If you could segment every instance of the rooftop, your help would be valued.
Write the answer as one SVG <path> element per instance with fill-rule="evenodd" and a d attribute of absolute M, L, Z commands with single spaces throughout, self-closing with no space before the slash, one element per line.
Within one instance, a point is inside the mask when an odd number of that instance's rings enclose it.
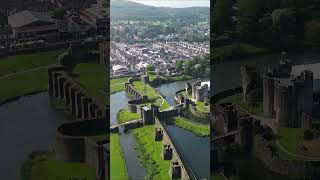
<path fill-rule="evenodd" d="M 8 22 L 10 26 L 14 28 L 26 26 L 27 25 L 36 22 L 44 22 L 53 23 L 53 21 L 49 14 L 45 13 L 30 11 L 26 10 L 17 13 L 10 16 L 8 16 Z"/>

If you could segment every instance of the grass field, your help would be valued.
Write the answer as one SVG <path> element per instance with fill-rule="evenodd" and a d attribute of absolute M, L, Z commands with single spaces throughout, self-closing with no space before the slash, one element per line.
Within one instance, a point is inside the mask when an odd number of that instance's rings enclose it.
<path fill-rule="evenodd" d="M 209 136 L 210 134 L 210 127 L 209 125 L 199 124 L 191 121 L 183 117 L 171 117 L 168 119 L 169 123 L 173 123 L 172 124 L 182 128 L 186 130 L 190 131 L 196 135 L 202 137 Z"/>
<path fill-rule="evenodd" d="M 133 120 L 137 119 L 141 119 L 140 115 L 136 113 L 132 113 L 127 110 L 120 110 L 117 114 L 117 120 L 119 124 L 120 124 Z"/>
<path fill-rule="evenodd" d="M 247 111 L 254 114 L 258 115 L 262 115 L 263 113 L 263 106 L 262 102 L 257 104 L 258 105 L 251 106 L 253 105 L 249 105 L 243 101 L 243 99 L 242 94 L 237 94 L 235 95 L 226 97 L 226 98 L 221 100 L 220 102 L 219 100 L 219 104 L 221 102 L 232 102 L 236 104 L 237 104 Z"/>
<path fill-rule="evenodd" d="M 279 141 L 282 146 L 288 151 L 295 154 L 297 153 L 297 149 L 299 142 L 303 136 L 303 129 L 297 128 L 280 128 L 278 134 L 280 138 Z"/>
<path fill-rule="evenodd" d="M 243 43 L 239 43 L 241 44 L 234 44 L 221 47 L 215 48 L 211 51 L 211 58 L 215 60 L 213 61 L 220 61 L 229 60 L 234 58 L 238 58 L 242 56 L 254 55 L 255 54 L 264 53 L 268 51 L 267 49 L 259 48 L 256 47 L 252 45 Z"/>
<path fill-rule="evenodd" d="M 108 80 L 106 71 L 104 67 L 97 63 L 80 63 L 75 66 L 73 70 L 73 73 L 77 82 L 84 88 L 88 91 L 88 93 L 94 97 L 103 105 L 108 105 L 109 101 L 109 96 L 105 96 L 105 90 L 107 89 L 106 85 Z"/>
<path fill-rule="evenodd" d="M 116 180 L 127 180 L 129 179 L 127 173 L 126 165 L 124 157 L 122 148 L 120 144 L 120 142 L 119 135 L 117 134 L 111 133 L 110 136 L 110 178 Z"/>
<path fill-rule="evenodd" d="M 196 102 L 196 107 L 199 112 L 203 112 L 208 113 L 210 112 L 210 106 L 209 105 L 207 106 L 206 107 L 205 102 Z"/>
<path fill-rule="evenodd" d="M 170 178 L 169 176 L 170 160 L 163 160 L 161 156 L 162 150 L 162 142 L 160 141 L 154 141 L 154 125 L 146 125 L 142 127 L 132 130 L 132 132 L 135 137 L 137 141 L 137 146 L 136 148 L 139 153 L 138 154 L 139 161 L 147 168 L 147 175 L 146 179 L 163 180 L 169 180 Z"/>
<path fill-rule="evenodd" d="M 110 93 L 112 94 L 117 92 L 122 91 L 125 89 L 124 84 L 128 81 L 128 77 L 124 77 L 126 78 L 111 79 L 110 82 Z"/>
<path fill-rule="evenodd" d="M 147 96 L 149 100 L 154 100 L 160 97 L 160 95 L 149 85 L 147 84 L 146 86 L 143 82 L 139 81 L 135 81 L 134 84 L 135 89 L 143 95 L 146 95 Z M 145 91 L 146 88 L 146 93 Z"/>
<path fill-rule="evenodd" d="M 9 56 L 2 58 L 0 58 L 0 76 L 30 69 L 36 68 L 40 66 L 46 66 L 48 65 L 57 63 L 57 59 L 59 55 L 65 51 L 66 50 L 60 49 L 62 50 L 56 50 L 52 51 L 35 53 L 31 54 L 15 55 Z"/>
<path fill-rule="evenodd" d="M 83 163 L 67 163 L 56 159 L 54 153 L 48 153 L 43 153 L 39 154 L 33 159 L 26 162 L 23 167 L 21 171 L 23 180 L 70 180 L 70 176 L 77 179 L 85 178 L 84 177 L 88 180 L 95 180 L 95 174 L 94 170 L 90 168 L 90 167 Z"/>
<path fill-rule="evenodd" d="M 40 69 L 42 70 L 38 70 L 14 76 L 9 77 L 4 79 L 0 79 L 0 83 L 2 86 L 2 88 L 0 88 L 0 104 L 10 99 L 28 94 L 36 92 L 43 91 L 47 90 L 47 69 Z"/>

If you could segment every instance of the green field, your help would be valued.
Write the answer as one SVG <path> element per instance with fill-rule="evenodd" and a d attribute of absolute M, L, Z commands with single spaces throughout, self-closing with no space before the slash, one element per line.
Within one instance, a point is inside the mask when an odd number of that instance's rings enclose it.
<path fill-rule="evenodd" d="M 147 169 L 147 175 L 146 179 L 163 180 L 169 180 L 170 178 L 169 176 L 170 160 L 163 160 L 161 156 L 162 150 L 162 141 L 154 141 L 154 125 L 146 125 L 142 127 L 132 130 L 132 132 L 135 137 L 137 142 L 137 146 L 136 148 L 138 152 L 138 156 L 139 160 Z"/>
<path fill-rule="evenodd" d="M 169 118 L 168 119 L 169 123 L 173 123 L 172 124 L 182 128 L 186 130 L 190 131 L 196 135 L 202 137 L 209 136 L 210 134 L 210 126 L 208 125 L 201 124 L 193 122 L 183 117 L 171 117 Z"/>
<path fill-rule="evenodd" d="M 17 75 L 8 77 L 9 78 L 0 79 L 0 84 L 2 84 L 2 88 L 0 88 L 0 104 L 10 99 L 21 96 L 36 92 L 44 91 L 47 90 L 47 69 L 40 69 L 42 70 L 37 70 L 30 72 Z"/>
<path fill-rule="evenodd" d="M 132 120 L 141 119 L 140 115 L 136 113 L 132 113 L 127 110 L 120 110 L 117 114 L 117 120 L 119 124 L 121 124 Z"/>
<path fill-rule="evenodd" d="M 2 58 L 0 58 L 0 76 L 30 69 L 36 68 L 41 66 L 45 66 L 57 63 L 57 59 L 59 55 L 65 51 L 66 50 L 60 49 L 62 50 L 57 50 L 45 52 L 35 53 L 31 54 L 15 55 L 9 56 Z"/>
<path fill-rule="evenodd" d="M 84 88 L 88 91 L 88 93 L 94 97 L 103 105 L 108 105 L 109 101 L 109 96 L 106 96 L 105 93 L 108 78 L 107 75 L 105 68 L 100 64 L 96 63 L 80 63 L 75 66 L 73 70 L 73 73 L 77 82 Z"/>
<path fill-rule="evenodd" d="M 234 58 L 244 57 L 245 56 L 259 54 L 268 52 L 268 50 L 263 48 L 258 48 L 252 45 L 243 43 L 238 44 L 234 43 L 236 44 L 228 45 L 212 49 L 210 55 L 211 53 L 211 58 L 215 61 L 219 61 L 230 60 Z"/>
<path fill-rule="evenodd" d="M 134 81 L 134 83 L 133 83 L 136 90 L 143 95 L 147 96 L 149 100 L 154 100 L 160 97 L 160 95 L 148 84 L 144 84 L 143 82 L 139 81 Z"/>
<path fill-rule="evenodd" d="M 226 98 L 219 101 L 219 103 L 222 102 L 231 102 L 237 104 L 243 108 L 245 110 L 251 113 L 258 115 L 263 115 L 263 106 L 262 102 L 257 104 L 258 105 L 249 105 L 243 101 L 243 99 L 242 94 L 237 94 L 235 95 L 226 97 Z"/>
<path fill-rule="evenodd" d="M 70 180 L 70 177 L 80 179 L 85 177 L 88 180 L 95 180 L 95 171 L 84 163 L 67 163 L 56 159 L 54 153 L 42 153 L 37 155 L 34 159 L 26 161 L 22 168 L 21 172 L 23 180 Z"/>
<path fill-rule="evenodd" d="M 127 173 L 126 165 L 124 157 L 122 148 L 120 144 L 120 142 L 119 135 L 117 134 L 111 133 L 110 136 L 110 178 L 116 180 L 127 180 L 129 179 Z"/>
<path fill-rule="evenodd" d="M 122 91 L 125 89 L 124 84 L 128 81 L 128 77 L 124 77 L 126 78 L 111 79 L 110 82 L 110 93 L 112 94 L 117 92 Z"/>
<path fill-rule="evenodd" d="M 206 107 L 205 102 L 196 102 L 196 108 L 199 112 L 210 113 L 210 107 L 208 104 Z"/>

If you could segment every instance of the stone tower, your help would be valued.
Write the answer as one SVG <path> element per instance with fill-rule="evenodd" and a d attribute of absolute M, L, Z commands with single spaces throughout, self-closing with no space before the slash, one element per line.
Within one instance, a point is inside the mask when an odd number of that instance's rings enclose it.
<path fill-rule="evenodd" d="M 240 69 L 242 80 L 243 98 L 244 102 L 251 104 L 255 103 L 259 98 L 260 95 L 259 94 L 261 90 L 259 84 L 259 74 L 256 69 L 255 67 L 243 66 Z"/>

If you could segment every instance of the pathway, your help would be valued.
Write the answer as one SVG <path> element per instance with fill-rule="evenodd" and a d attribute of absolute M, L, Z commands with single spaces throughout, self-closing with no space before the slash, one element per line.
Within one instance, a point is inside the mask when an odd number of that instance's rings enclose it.
<path fill-rule="evenodd" d="M 0 80 L 3 79 L 4 79 L 17 75 L 23 74 L 34 71 L 42 69 L 49 69 L 47 68 L 55 66 L 58 64 L 49 64 L 51 65 L 44 66 L 40 66 L 36 68 L 30 69 L 25 70 L 13 73 L 8 74 L 1 76 L 0 75 Z"/>

